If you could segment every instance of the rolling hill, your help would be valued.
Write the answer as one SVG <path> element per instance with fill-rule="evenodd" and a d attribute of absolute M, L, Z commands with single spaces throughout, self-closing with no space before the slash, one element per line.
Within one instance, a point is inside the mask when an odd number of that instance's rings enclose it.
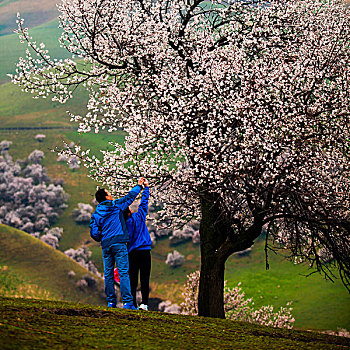
<path fill-rule="evenodd" d="M 32 0 L 28 1 L 24 0 L 0 0 L 0 35 L 5 35 L 13 32 L 13 30 L 17 28 L 16 21 L 16 15 L 19 11 L 26 20 L 26 26 L 30 28 L 37 26 L 53 19 L 58 16 L 58 11 L 56 5 L 59 1 L 55 0 Z"/>
<path fill-rule="evenodd" d="M 14 74 L 19 57 L 24 55 L 27 45 L 20 43 L 18 36 L 11 31 L 11 34 L 0 36 L 0 84 L 10 81 L 10 78 L 5 75 L 9 73 Z M 34 28 L 30 28 L 29 33 L 33 38 L 39 42 L 44 42 L 47 49 L 49 49 L 50 55 L 57 58 L 65 58 L 69 57 L 67 52 L 59 46 L 58 38 L 60 37 L 61 31 L 58 27 L 58 20 L 56 16 L 48 22 L 45 21 L 41 22 L 42 24 Z M 25 19 L 24 26 L 28 26 L 27 19 L 29 18 L 24 13 L 23 18 Z M 0 17 L 0 30 L 2 22 Z"/>
<path fill-rule="evenodd" d="M 45 299 L 62 300 L 101 305 L 105 305 L 105 300 L 101 295 L 101 287 L 103 290 L 103 281 L 97 278 L 99 283 L 95 288 L 83 289 L 78 288 L 76 284 L 84 275 L 91 275 L 88 271 L 59 251 L 52 248 L 41 241 L 23 232 L 4 225 L 0 224 L 0 243 L 1 247 L 0 254 L 0 295 L 4 295 Z M 68 276 L 70 271 L 74 271 L 74 276 Z"/>
<path fill-rule="evenodd" d="M 340 283 L 333 284 L 324 280 L 322 276 L 316 274 L 307 278 L 301 276 L 310 273 L 306 267 L 295 266 L 279 257 L 272 256 L 270 261 L 271 269 L 265 272 L 262 242 L 257 242 L 250 256 L 240 258 L 234 257 L 230 258 L 226 267 L 226 278 L 231 287 L 240 282 L 248 297 L 253 297 L 257 305 L 271 304 L 277 307 L 284 305 L 289 301 L 293 301 L 293 314 L 296 319 L 296 327 L 311 329 L 336 329 L 340 327 L 350 328 L 350 298 L 348 293 Z M 74 129 L 51 129 L 46 130 L 28 129 L 11 130 L 4 129 L 0 131 L 0 140 L 6 139 L 13 142 L 9 153 L 16 159 L 22 159 L 35 149 L 39 149 L 45 152 L 44 164 L 53 179 L 62 178 L 65 182 L 64 188 L 70 195 L 68 207 L 55 225 L 64 228 L 64 233 L 60 243 L 60 250 L 87 245 L 92 252 L 92 261 L 103 271 L 101 249 L 97 243 L 91 241 L 87 225 L 76 225 L 71 213 L 79 202 L 91 203 L 97 184 L 88 178 L 86 169 L 82 168 L 72 171 L 65 164 L 56 162 L 57 155 L 49 150 L 62 145 L 62 139 L 68 142 L 73 141 L 91 149 L 95 154 L 111 140 L 123 142 L 123 133 L 78 134 Z M 199 248 L 188 243 L 175 247 L 170 247 L 167 239 L 159 241 L 153 251 L 152 286 L 151 296 L 180 303 L 182 288 L 188 274 L 199 268 L 200 262 Z M 64 127 L 71 126 L 64 112 L 70 106 L 52 106 L 52 102 L 45 100 L 35 100 L 10 84 L 2 84 L 0 88 L 0 119 L 7 128 L 17 127 Z M 177 269 L 171 269 L 165 263 L 166 257 L 175 248 L 187 257 L 184 266 Z M 80 109 L 84 98 L 78 95 L 76 100 L 70 102 L 72 108 Z M 38 133 L 46 134 L 46 140 L 40 143 L 33 137 Z"/>
<path fill-rule="evenodd" d="M 321 329 L 325 330 L 343 328 L 350 329 L 350 295 L 339 279 L 334 283 L 325 280 L 323 276 L 317 273 L 307 276 L 311 272 L 307 265 L 296 265 L 285 259 L 282 254 L 269 256 L 270 270 L 265 270 L 265 263 L 264 240 L 260 238 L 255 243 L 250 253 L 244 256 L 234 255 L 227 260 L 225 271 L 225 278 L 231 288 L 237 286 L 240 281 L 247 298 L 253 298 L 256 306 L 272 305 L 277 309 L 291 301 L 296 328 L 307 329 Z M 151 295 L 157 297 L 179 303 L 182 301 L 182 287 L 186 280 L 186 275 L 200 268 L 200 254 L 199 247 L 189 242 L 173 247 L 166 238 L 157 242 L 156 246 L 152 251 Z M 169 267 L 164 263 L 168 253 L 176 249 L 187 258 L 184 265 L 174 269 Z M 93 253 L 96 251 L 92 248 Z"/>

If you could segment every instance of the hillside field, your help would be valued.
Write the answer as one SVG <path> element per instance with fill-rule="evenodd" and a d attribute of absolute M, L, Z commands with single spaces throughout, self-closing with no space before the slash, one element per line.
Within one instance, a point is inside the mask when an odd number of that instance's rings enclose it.
<path fill-rule="evenodd" d="M 0 8 L 0 83 L 10 82 L 10 78 L 5 75 L 9 73 L 13 74 L 15 72 L 16 66 L 20 56 L 24 56 L 27 46 L 26 44 L 21 44 L 17 35 L 12 30 L 5 35 L 1 36 L 2 31 L 1 10 L 1 5 Z M 43 17 L 44 22 L 40 21 L 42 24 L 34 28 L 30 28 L 29 33 L 38 43 L 44 42 L 46 47 L 49 51 L 51 57 L 60 58 L 65 58 L 70 56 L 59 45 L 58 39 L 60 36 L 61 32 L 58 26 L 58 19 L 51 16 L 50 21 L 47 22 Z M 25 21 L 23 26 L 27 26 L 31 18 L 22 13 L 22 15 Z M 15 23 L 16 17 L 10 27 L 14 26 L 17 30 L 17 24 Z M 25 2 L 29 3 L 33 0 Z"/>
<path fill-rule="evenodd" d="M 1 224 L 0 225 L 0 295 L 5 296 L 28 297 L 34 298 L 70 301 L 100 305 L 104 305 L 105 301 L 100 292 L 103 287 L 103 281 L 96 277 L 98 281 L 98 285 L 96 289 L 82 290 L 77 288 L 76 284 L 84 275 L 91 274 L 77 263 L 69 258 L 61 252 L 52 248 L 38 239 L 34 238 L 26 233 Z M 74 270 L 75 276 L 71 278 L 67 273 Z"/>
<path fill-rule="evenodd" d="M 340 327 L 350 329 L 350 298 L 348 293 L 340 283 L 333 284 L 317 274 L 307 278 L 300 274 L 308 274 L 307 268 L 293 265 L 279 257 L 271 256 L 271 270 L 265 271 L 264 257 L 262 243 L 257 243 L 250 256 L 241 258 L 233 257 L 227 262 L 226 275 L 230 286 L 234 286 L 240 281 L 248 297 L 253 297 L 257 305 L 271 304 L 277 307 L 284 305 L 289 301 L 293 301 L 293 314 L 296 319 L 295 327 L 311 329 L 336 329 Z M 63 163 L 56 162 L 57 154 L 49 151 L 57 146 L 62 147 L 62 141 L 80 143 L 83 147 L 90 148 L 97 155 L 100 148 L 106 147 L 109 140 L 123 142 L 124 137 L 123 133 L 78 134 L 74 129 L 30 130 L 0 130 L 0 140 L 6 139 L 13 142 L 9 152 L 15 159 L 27 157 L 32 150 L 39 149 L 45 152 L 45 158 L 43 162 L 52 178 L 62 178 L 65 182 L 64 189 L 70 194 L 68 207 L 55 225 L 64 228 L 64 232 L 59 249 L 63 251 L 72 247 L 76 248 L 84 244 L 92 251 L 92 259 L 102 272 L 103 269 L 100 244 L 92 242 L 86 225 L 77 225 L 70 214 L 79 202 L 91 203 L 97 184 L 87 177 L 87 170 L 82 167 L 77 170 L 71 170 Z M 199 248 L 188 243 L 175 247 L 170 247 L 167 239 L 158 241 L 153 253 L 153 266 L 151 280 L 152 291 L 151 296 L 180 303 L 183 284 L 188 274 L 200 268 L 200 257 Z M 22 125 L 29 127 L 51 126 L 64 127 L 71 126 L 64 111 L 68 106 L 51 106 L 49 100 L 34 100 L 10 84 L 2 84 L 0 88 L 4 93 L 0 98 L 0 115 L 6 126 L 11 127 Z M 166 255 L 175 249 L 186 256 L 185 266 L 172 270 L 165 263 Z M 41 144 L 33 138 L 39 133 L 44 133 L 47 137 Z M 70 103 L 77 109 L 83 104 L 83 96 Z M 21 111 L 26 114 L 18 115 Z"/>
<path fill-rule="evenodd" d="M 26 300 L 7 298 L 0 298 L 0 345 L 2 349 L 104 349 L 108 348 L 143 349 L 280 349 L 345 349 L 350 347 L 350 339 L 309 332 L 283 330 L 246 323 L 233 321 L 198 317 L 194 317 L 153 312 L 132 311 L 119 309 L 110 309 L 70 303 Z"/>

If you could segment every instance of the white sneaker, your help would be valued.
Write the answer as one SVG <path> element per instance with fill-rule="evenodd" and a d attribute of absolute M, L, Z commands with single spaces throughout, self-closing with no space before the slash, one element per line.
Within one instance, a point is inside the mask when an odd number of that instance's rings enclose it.
<path fill-rule="evenodd" d="M 148 305 L 142 304 L 139 306 L 140 311 L 141 310 L 149 311 L 148 310 Z"/>

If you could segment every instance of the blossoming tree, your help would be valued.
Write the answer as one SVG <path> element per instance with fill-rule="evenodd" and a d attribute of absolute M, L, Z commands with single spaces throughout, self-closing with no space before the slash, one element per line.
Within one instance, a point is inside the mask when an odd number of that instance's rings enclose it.
<path fill-rule="evenodd" d="M 48 96 L 63 103 L 72 97 L 75 89 L 81 86 L 89 91 L 88 114 L 70 116 L 77 121 L 81 132 L 123 129 L 127 132 L 124 145 L 113 143 L 114 151 L 105 151 L 100 159 L 77 147 L 76 152 L 90 169 L 92 177 L 102 182 L 117 194 L 129 188 L 136 177 L 145 176 L 151 180 L 154 198 L 165 204 L 160 217 L 172 225 L 183 224 L 194 218 L 200 219 L 201 267 L 199 293 L 199 315 L 224 317 L 223 296 L 225 262 L 232 253 L 249 248 L 265 227 L 267 234 L 267 247 L 288 247 L 297 261 L 307 261 L 330 279 L 334 278 L 332 266 L 336 266 L 345 285 L 349 288 L 349 206 L 350 202 L 349 161 L 350 64 L 349 57 L 350 12 L 341 0 L 206 1 L 199 0 L 63 0 L 60 5 L 62 34 L 60 41 L 74 57 L 62 61 L 52 59 L 44 45 L 33 41 L 19 16 L 19 34 L 22 41 L 29 44 L 26 57 L 19 59 L 18 71 L 12 80 L 37 97 Z"/>

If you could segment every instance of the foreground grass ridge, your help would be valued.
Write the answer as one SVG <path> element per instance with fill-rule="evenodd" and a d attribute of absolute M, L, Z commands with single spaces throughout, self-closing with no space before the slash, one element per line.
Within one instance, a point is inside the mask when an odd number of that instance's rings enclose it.
<path fill-rule="evenodd" d="M 253 349 L 344 349 L 350 347 L 350 339 L 325 335 L 317 333 L 285 330 L 234 321 L 151 312 L 133 311 L 115 309 L 63 302 L 8 298 L 0 298 L 0 346 L 3 350 L 16 348 L 31 349 L 63 348 L 76 349 L 120 347 L 154 349 L 174 348 L 179 349 L 200 349 L 204 348 L 217 349 Z"/>

